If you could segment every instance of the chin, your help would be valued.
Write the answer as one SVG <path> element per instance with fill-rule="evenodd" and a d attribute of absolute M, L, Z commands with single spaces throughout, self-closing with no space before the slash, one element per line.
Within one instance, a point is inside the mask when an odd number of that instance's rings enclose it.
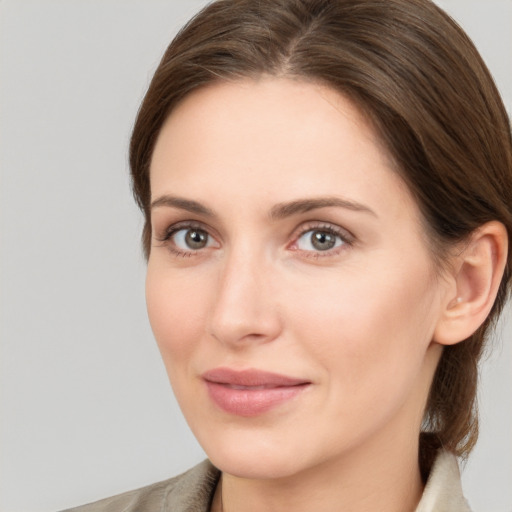
<path fill-rule="evenodd" d="M 223 472 L 244 479 L 277 479 L 289 477 L 295 474 L 300 470 L 298 462 L 291 454 L 282 455 L 274 453 L 267 454 L 257 453 L 248 453 L 245 451 L 234 453 L 231 451 L 221 453 L 218 451 L 210 457 L 211 462 L 219 469 Z"/>
<path fill-rule="evenodd" d="M 221 471 L 239 478 L 254 479 L 276 479 L 289 477 L 299 472 L 307 466 L 304 456 L 304 449 L 293 442 L 286 442 L 278 436 L 266 436 L 259 432 L 254 431 L 234 433 L 227 430 L 224 435 L 210 437 L 205 439 L 198 435 L 199 441 L 210 460 Z"/>

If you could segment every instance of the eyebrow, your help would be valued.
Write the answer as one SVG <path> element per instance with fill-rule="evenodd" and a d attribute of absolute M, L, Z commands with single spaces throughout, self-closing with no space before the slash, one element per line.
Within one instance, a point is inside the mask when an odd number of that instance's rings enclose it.
<path fill-rule="evenodd" d="M 324 197 L 300 199 L 289 202 L 277 204 L 270 210 L 270 218 L 273 220 L 277 220 L 297 214 L 305 213 L 317 209 L 329 207 L 339 207 L 354 211 L 367 213 L 377 217 L 377 215 L 373 210 L 366 206 L 357 202 L 332 196 L 334 197 Z"/>
<path fill-rule="evenodd" d="M 196 201 L 178 197 L 168 195 L 164 195 L 154 200 L 151 204 L 151 209 L 152 209 L 164 206 L 168 207 L 172 207 L 188 211 L 192 213 L 199 214 L 208 217 L 214 217 L 214 212 L 210 209 L 200 203 Z"/>
<path fill-rule="evenodd" d="M 308 198 L 295 200 L 288 202 L 280 203 L 272 207 L 269 214 L 270 219 L 274 221 L 298 214 L 306 213 L 316 209 L 331 207 L 339 207 L 354 211 L 367 213 L 377 217 L 377 214 L 373 210 L 366 206 L 357 202 L 333 196 L 326 197 Z M 171 207 L 180 209 L 208 217 L 214 217 L 215 213 L 211 209 L 196 201 L 179 197 L 168 195 L 163 195 L 151 202 L 151 209 L 162 207 Z"/>

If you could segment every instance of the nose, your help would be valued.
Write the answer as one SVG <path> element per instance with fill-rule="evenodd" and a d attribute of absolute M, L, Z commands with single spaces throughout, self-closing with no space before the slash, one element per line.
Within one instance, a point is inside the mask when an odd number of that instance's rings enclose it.
<path fill-rule="evenodd" d="M 218 283 L 210 320 L 210 333 L 215 339 L 234 348 L 240 348 L 249 343 L 265 343 L 273 340 L 278 337 L 281 331 L 281 321 L 275 293 L 275 283 L 272 278 L 273 274 L 270 263 L 250 251 L 241 251 L 229 255 L 223 263 L 222 269 L 219 273 Z"/>

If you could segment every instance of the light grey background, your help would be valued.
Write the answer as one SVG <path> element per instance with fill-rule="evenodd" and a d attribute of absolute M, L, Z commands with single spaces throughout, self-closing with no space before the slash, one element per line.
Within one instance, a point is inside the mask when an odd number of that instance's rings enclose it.
<path fill-rule="evenodd" d="M 138 243 L 142 222 L 129 191 L 126 155 L 131 125 L 148 81 L 172 35 L 205 1 L 196 0 L 3 0 L 0 4 L 0 224 L 1 228 L 0 319 L 1 351 L 0 509 L 4 512 L 50 512 L 168 478 L 205 457 L 186 426 L 175 403 L 146 318 L 144 298 L 144 263 Z M 482 437 L 464 473 L 465 492 L 477 512 L 512 512 L 512 328 L 509 308 L 505 327 L 493 353 L 483 367 L 481 397 Z M 442 5 L 467 29 L 487 61 L 510 108 L 512 97 L 512 0 L 439 0 Z"/>

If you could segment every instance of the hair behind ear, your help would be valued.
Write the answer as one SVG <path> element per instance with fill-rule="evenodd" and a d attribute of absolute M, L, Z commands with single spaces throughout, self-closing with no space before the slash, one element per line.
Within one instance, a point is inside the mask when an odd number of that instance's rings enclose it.
<path fill-rule="evenodd" d="M 491 221 L 476 229 L 455 255 L 452 267 L 447 278 L 452 280 L 451 294 L 446 297 L 445 310 L 434 335 L 434 342 L 444 345 L 444 350 L 435 374 L 427 403 L 422 435 L 420 439 L 420 464 L 423 476 L 428 474 L 436 451 L 441 447 L 461 456 L 467 455 L 475 445 L 478 435 L 478 420 L 476 395 L 478 378 L 478 363 L 485 346 L 484 341 L 492 324 L 498 316 L 489 314 L 503 306 L 503 297 L 499 296 L 504 275 L 507 271 L 508 247 L 507 229 L 500 222 Z"/>

